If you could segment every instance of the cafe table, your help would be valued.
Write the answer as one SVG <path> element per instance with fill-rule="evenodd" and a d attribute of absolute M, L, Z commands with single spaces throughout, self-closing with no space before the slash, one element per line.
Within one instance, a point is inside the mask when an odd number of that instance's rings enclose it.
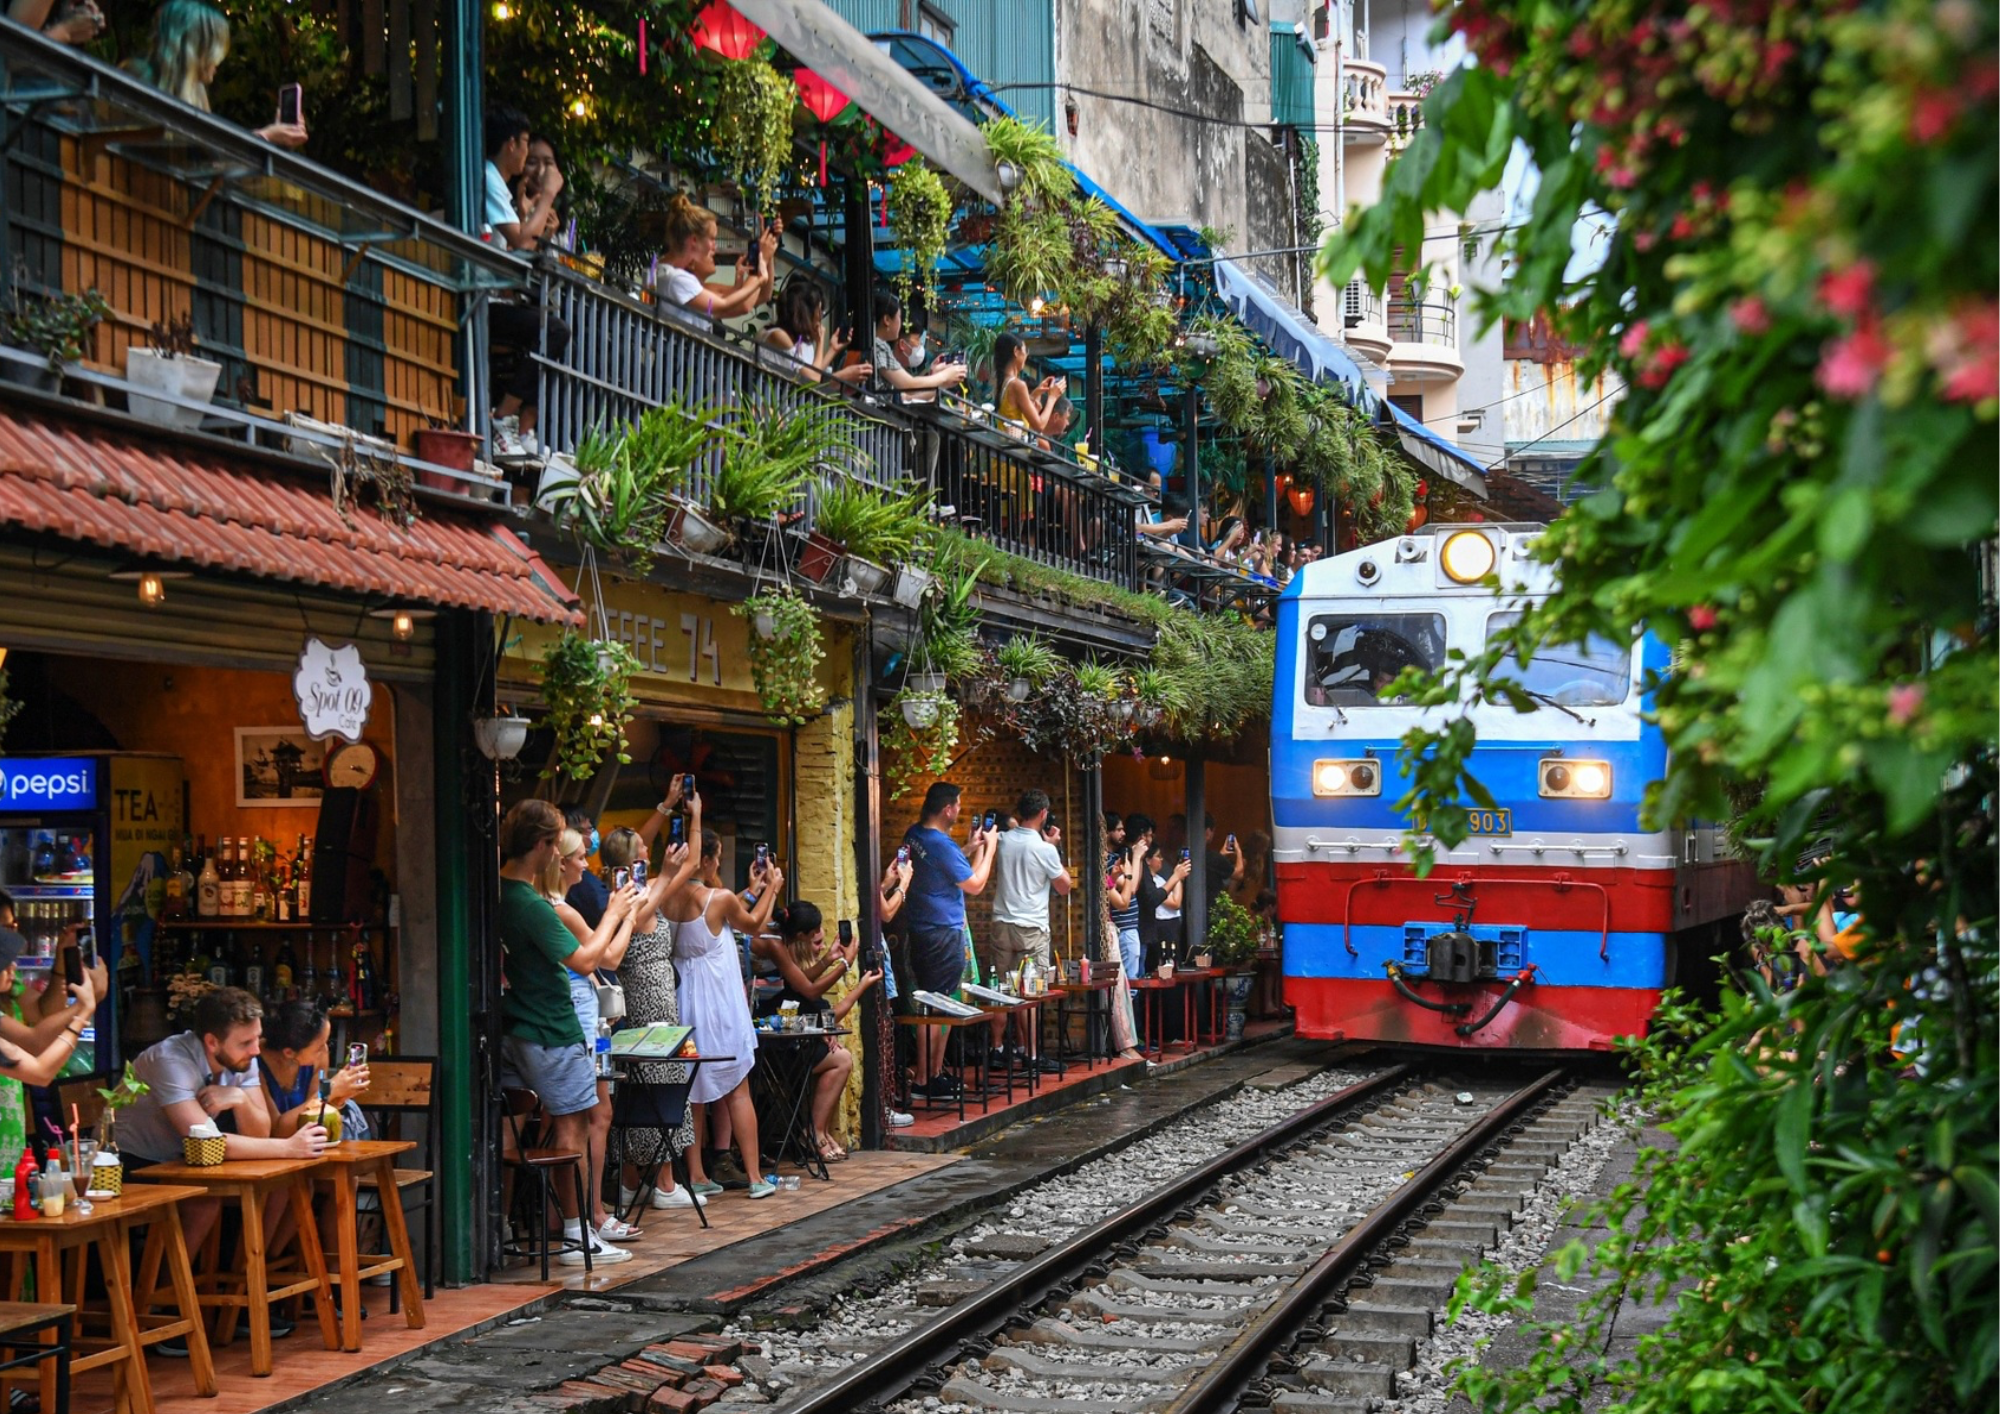
<path fill-rule="evenodd" d="M 92 1199 L 89 1213 L 70 1204 L 60 1216 L 18 1220 L 0 1216 L 0 1253 L 6 1257 L 10 1271 L 7 1294 L 19 1298 L 27 1270 L 33 1270 L 36 1294 L 46 1300 L 64 1291 L 62 1265 L 65 1255 L 76 1252 L 79 1265 L 76 1282 L 82 1286 L 81 1266 L 94 1248 L 101 1268 L 109 1309 L 109 1342 L 73 1341 L 76 1348 L 99 1343 L 103 1347 L 72 1358 L 71 1375 L 111 1365 L 118 1406 L 135 1414 L 152 1414 L 154 1404 L 143 1348 L 175 1334 L 185 1338 L 197 1392 L 210 1397 L 219 1389 L 200 1319 L 194 1281 L 177 1205 L 204 1196 L 197 1188 L 162 1185 L 142 1188 L 129 1187 L 118 1197 Z M 141 1226 L 149 1227 L 146 1255 L 155 1270 L 164 1262 L 171 1282 L 174 1311 L 163 1323 L 143 1329 L 135 1305 L 130 1250 L 131 1235 Z M 40 1396 L 44 1410 L 56 1410 L 56 1371 L 45 1365 L 40 1372 Z M 156 1294 L 146 1305 L 167 1304 L 168 1298 Z"/>
<path fill-rule="evenodd" d="M 1132 991 L 1141 1001 L 1141 1054 L 1164 1054 L 1166 1045 L 1163 1039 L 1164 1021 L 1161 1004 L 1172 1005 L 1172 993 L 1179 991 L 1184 1011 L 1183 1040 L 1172 1043 L 1192 1052 L 1196 1047 L 1194 1039 L 1195 1020 L 1193 994 L 1184 976 L 1178 971 L 1167 977 L 1156 975 L 1132 979 L 1129 984 Z"/>
<path fill-rule="evenodd" d="M 417 1148 L 414 1141 L 360 1139 L 329 1144 L 321 1153 L 324 1169 L 315 1176 L 334 1185 L 338 1264 L 329 1274 L 330 1282 L 342 1288 L 340 1306 L 342 1349 L 351 1352 L 361 1350 L 361 1313 L 360 1284 L 367 1278 L 386 1273 L 395 1273 L 407 1327 L 420 1330 L 425 1324 L 422 1292 L 402 1206 L 396 1194 L 394 1158 Z M 378 1254 L 359 1253 L 357 1188 L 372 1175 L 390 1252 Z"/>
<path fill-rule="evenodd" d="M 839 1027 L 805 1027 L 782 1029 L 759 1025 L 755 1034 L 760 1052 L 769 1047 L 784 1060 L 765 1068 L 778 1105 L 784 1115 L 777 1152 L 781 1159 L 788 1147 L 796 1153 L 800 1170 L 822 1181 L 831 1181 L 826 1161 L 820 1150 L 812 1123 L 810 1098 L 814 1083 L 813 1072 L 819 1057 L 807 1064 L 802 1053 L 807 1042 L 817 1040 L 836 1046 L 851 1032 Z"/>
<path fill-rule="evenodd" d="M 970 1017 L 927 1010 L 922 1013 L 898 1014 L 894 1019 L 898 1025 L 912 1028 L 923 1027 L 945 1028 L 948 1033 L 957 1033 L 967 1028 L 978 1028 L 969 1040 L 960 1036 L 960 1052 L 957 1065 L 959 1088 L 952 1100 L 942 1101 L 919 1096 L 912 1089 L 904 1092 L 904 1105 L 913 1107 L 918 1099 L 924 1099 L 926 1110 L 956 1107 L 961 1123 L 966 1119 L 966 1094 L 964 1071 L 976 1065 L 982 1077 L 979 1099 L 982 1113 L 990 1109 L 992 1087 L 987 1063 L 988 1039 L 994 1014 L 983 1010 Z M 973 1047 L 975 1058 L 969 1061 L 964 1054 L 967 1043 Z M 945 1069 L 951 1068 L 948 1049 Z"/>
<path fill-rule="evenodd" d="M 198 1304 L 230 1312 L 217 1343 L 226 1345 L 234 1336 L 236 1311 L 248 1311 L 251 1341 L 251 1374 L 268 1377 L 273 1369 L 270 1317 L 271 1304 L 293 1296 L 311 1293 L 325 1349 L 340 1350 L 340 1333 L 335 1324 L 331 1287 L 316 1223 L 312 1220 L 313 1179 L 325 1175 L 325 1158 L 234 1160 L 201 1167 L 173 1161 L 135 1170 L 127 1179 L 149 1184 L 170 1184 L 200 1190 L 195 1195 L 239 1204 L 242 1220 L 243 1291 L 223 1290 L 221 1274 L 210 1274 L 209 1285 L 214 1289 L 198 1292 Z M 281 1191 L 290 1194 L 303 1272 L 271 1272 L 263 1214 L 267 1200 Z M 394 1188 L 385 1191 L 384 1211 L 393 1203 Z M 274 1276 L 285 1284 L 272 1287 Z"/>

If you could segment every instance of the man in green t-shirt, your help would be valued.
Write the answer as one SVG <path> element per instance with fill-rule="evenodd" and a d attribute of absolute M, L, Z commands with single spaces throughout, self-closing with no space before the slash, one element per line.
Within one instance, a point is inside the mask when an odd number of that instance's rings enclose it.
<path fill-rule="evenodd" d="M 598 1100 L 592 1038 L 584 1037 L 571 997 L 568 970 L 587 976 L 602 966 L 631 928 L 638 891 L 629 886 L 612 892 L 600 926 L 580 944 L 538 887 L 555 860 L 565 819 L 547 800 L 526 800 L 511 808 L 501 823 L 501 896 L 497 919 L 506 989 L 503 995 L 502 1085 L 533 1090 L 553 1124 L 553 1147 L 587 1153 L 588 1117 Z M 574 1240 L 584 1235 L 574 1191 L 557 1184 L 557 1200 L 563 1214 L 565 1237 Z M 590 1232 L 593 1261 L 617 1263 L 631 1254 L 603 1242 Z M 564 1265 L 582 1265 L 581 1247 L 559 1257 Z"/>

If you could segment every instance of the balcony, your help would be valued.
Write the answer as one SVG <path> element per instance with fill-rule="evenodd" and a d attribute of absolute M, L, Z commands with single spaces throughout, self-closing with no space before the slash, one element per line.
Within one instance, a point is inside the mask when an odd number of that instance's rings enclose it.
<path fill-rule="evenodd" d="M 1387 307 L 1387 333 L 1391 342 L 1387 360 L 1396 381 L 1450 382 L 1464 374 L 1464 364 L 1459 349 L 1456 306 L 1446 302 L 1426 302 L 1404 297 L 1390 300 Z"/>
<path fill-rule="evenodd" d="M 59 386 L 70 395 L 184 432 L 199 432 L 325 460 L 361 453 L 406 462 L 428 489 L 489 505 L 503 489 L 490 475 L 422 463 L 404 449 L 419 428 L 462 421 L 465 407 L 483 407 L 483 370 L 463 371 L 460 353 L 484 291 L 518 282 L 526 267 L 497 249 L 167 96 L 142 82 L 13 24 L 0 24 L 0 60 L 7 67 L 4 225 L 0 253 L 28 298 L 98 291 L 111 309 Z M 213 399 L 195 401 L 172 388 L 135 394 L 130 353 L 147 345 L 155 324 L 190 320 L 200 356 L 222 365 Z M 39 356 L 11 348 L 0 353 L 15 372 L 31 377 Z"/>
<path fill-rule="evenodd" d="M 1365 60 L 1349 59 L 1343 65 L 1341 106 L 1343 142 L 1361 145 L 1381 145 L 1393 131 L 1393 120 L 1388 110 L 1387 72 L 1385 67 Z"/>
<path fill-rule="evenodd" d="M 1422 106 L 1424 97 L 1415 93 L 1402 91 L 1392 91 L 1386 97 L 1385 114 L 1388 125 L 1388 144 L 1392 154 L 1400 153 L 1424 125 Z"/>
<path fill-rule="evenodd" d="M 1364 277 L 1356 276 L 1343 290 L 1341 296 L 1342 321 L 1347 343 L 1376 362 L 1384 361 L 1389 355 L 1393 342 L 1389 329 L 1384 297 L 1372 289 Z"/>

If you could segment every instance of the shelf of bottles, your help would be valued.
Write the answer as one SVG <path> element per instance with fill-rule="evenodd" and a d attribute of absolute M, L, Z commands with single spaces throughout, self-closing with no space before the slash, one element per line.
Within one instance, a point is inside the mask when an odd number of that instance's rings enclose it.
<path fill-rule="evenodd" d="M 309 1000 L 348 1025 L 342 1028 L 381 1053 L 393 1049 L 391 1022 L 398 1004 L 392 977 L 398 909 L 393 895 L 382 900 L 379 915 L 369 922 L 312 921 L 313 839 L 302 834 L 291 854 L 256 837 L 222 838 L 211 851 L 205 835 L 175 851 L 169 868 L 155 961 L 160 981 L 176 973 L 194 974 L 217 986 L 243 987 L 271 1007 L 290 1000 Z"/>

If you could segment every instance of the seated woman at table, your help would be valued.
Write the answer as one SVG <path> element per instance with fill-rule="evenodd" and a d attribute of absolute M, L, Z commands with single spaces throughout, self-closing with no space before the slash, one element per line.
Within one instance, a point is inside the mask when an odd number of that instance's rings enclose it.
<path fill-rule="evenodd" d="M 692 1083 L 698 1140 L 706 1132 L 708 1106 L 722 1105 L 728 1116 L 752 1199 L 764 1199 L 778 1190 L 763 1178 L 756 1117 L 748 1086 L 757 1043 L 744 984 L 735 929 L 761 933 L 783 888 L 783 872 L 774 862 L 752 870 L 752 882 L 759 895 L 754 909 L 720 883 L 721 835 L 707 829 L 689 832 L 699 847 L 698 876 L 668 894 L 657 908 L 674 926 L 674 956 L 680 972 L 678 996 L 683 1024 L 694 1026 L 702 1052 L 732 1059 L 700 1067 Z M 721 1190 L 708 1182 L 699 1144 L 689 1151 L 690 1176 L 698 1194 Z"/>
<path fill-rule="evenodd" d="M 1058 399 L 1063 397 L 1067 384 L 1066 378 L 1046 377 L 1032 391 L 1022 376 L 1027 360 L 1027 346 L 1017 335 L 1003 333 L 995 342 L 993 355 L 996 381 L 999 385 L 998 410 L 1001 415 L 1023 425 L 1035 435 L 1047 431 Z"/>
<path fill-rule="evenodd" d="M 777 912 L 778 939 L 759 938 L 752 946 L 757 955 L 776 963 L 784 989 L 759 1006 L 760 1012 L 775 1013 L 787 1002 L 796 1002 L 801 1015 L 815 1015 L 822 1026 L 838 1026 L 865 992 L 882 979 L 880 970 L 865 971 L 856 985 L 830 1004 L 826 998 L 847 974 L 859 955 L 859 937 L 851 934 L 846 944 L 828 942 L 820 908 L 801 900 Z M 840 1161 L 848 1154 L 831 1135 L 832 1114 L 854 1068 L 853 1052 L 831 1039 L 815 1039 L 800 1045 L 800 1065 L 809 1067 L 812 1082 L 811 1117 L 813 1138 L 822 1159 Z"/>
<path fill-rule="evenodd" d="M 811 277 L 794 278 L 779 297 L 777 321 L 758 339 L 761 344 L 791 355 L 798 365 L 796 373 L 812 382 L 826 377 L 854 387 L 873 376 L 873 364 L 856 361 L 829 372 L 848 346 L 849 340 L 842 332 L 825 329 L 826 298 L 823 290 Z"/>
<path fill-rule="evenodd" d="M 619 975 L 625 998 L 624 1026 L 682 1025 L 673 957 L 674 924 L 660 913 L 660 904 L 692 878 L 699 863 L 684 844 L 666 850 L 663 871 L 650 880 L 635 912 L 631 937 Z M 691 1208 L 706 1201 L 698 1194 L 676 1185 L 670 1157 L 687 1152 L 695 1143 L 691 1106 L 673 1131 L 634 1127 L 623 1130 L 622 1152 L 666 1155 L 651 1176 L 651 1206 L 656 1209 Z M 647 855 L 651 835 L 646 830 L 615 829 L 601 841 L 600 858 L 606 871 L 626 868 Z M 626 1063 L 624 1075 L 638 1085 L 683 1086 L 689 1083 L 688 1067 L 678 1064 L 637 1060 Z M 637 1166 L 626 1162 L 620 1176 L 619 1209 L 628 1211 L 637 1200 L 641 1174 Z M 654 823 L 670 815 L 682 780 L 676 775 L 672 794 L 654 814 Z M 699 794 L 688 799 L 689 828 L 700 830 Z"/>
<path fill-rule="evenodd" d="M 717 220 L 713 212 L 692 202 L 684 193 L 678 193 L 670 200 L 665 219 L 668 246 L 657 274 L 656 293 L 660 303 L 680 306 L 716 321 L 744 316 L 770 298 L 779 233 L 775 223 L 765 227 L 760 220 L 756 243 L 760 260 L 754 274 L 745 255 L 736 258 L 734 284 L 718 285 L 706 282 L 716 271 L 715 252 Z"/>
<path fill-rule="evenodd" d="M 258 1071 L 271 1117 L 271 1137 L 285 1139 L 307 1124 L 325 1126 L 328 1111 L 338 1123 L 341 1140 L 364 1138 L 369 1126 L 356 1098 L 366 1092 L 369 1082 L 366 1061 L 333 1069 L 329 1053 L 331 1021 L 315 1002 L 301 1000 L 281 1003 L 265 1021 Z M 294 1215 L 287 1207 L 281 1214 L 275 1209 L 268 1219 L 267 1250 L 280 1251 L 291 1236 Z M 317 1220 L 324 1251 L 334 1252 L 337 1239 L 333 1213 L 322 1206 Z"/>

